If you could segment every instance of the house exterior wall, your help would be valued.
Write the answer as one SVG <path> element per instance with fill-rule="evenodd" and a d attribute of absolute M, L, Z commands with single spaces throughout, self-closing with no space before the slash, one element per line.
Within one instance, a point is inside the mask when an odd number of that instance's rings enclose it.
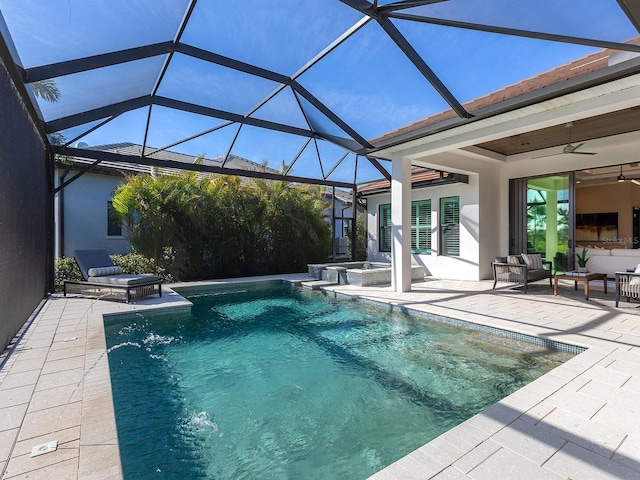
<path fill-rule="evenodd" d="M 462 154 L 447 153 L 419 161 L 418 165 L 469 175 L 469 184 L 454 184 L 416 189 L 412 190 L 412 201 L 430 199 L 432 210 L 431 220 L 432 230 L 432 254 L 412 254 L 412 263 L 426 267 L 427 274 L 439 278 L 473 280 L 492 278 L 491 263 L 500 253 L 501 208 L 505 208 L 508 214 L 508 204 L 502 204 L 500 185 L 503 176 L 499 165 L 478 160 Z M 440 198 L 459 195 L 460 203 L 460 256 L 438 255 L 439 234 L 439 206 Z M 391 254 L 387 252 L 380 252 L 378 244 L 378 229 L 379 205 L 391 202 L 391 194 L 382 194 L 367 197 L 368 209 L 367 221 L 368 237 L 368 260 L 390 262 Z"/>
<path fill-rule="evenodd" d="M 122 236 L 107 236 L 108 214 L 107 206 L 117 185 L 123 181 L 122 177 L 108 175 L 87 173 L 65 187 L 63 197 L 56 195 L 56 252 L 62 251 L 64 257 L 72 257 L 75 250 L 80 249 L 86 249 L 105 248 L 109 254 L 123 254 L 131 251 L 131 247 L 128 241 Z M 60 250 L 61 233 L 60 214 L 60 208 L 64 208 L 64 231 L 62 235 L 64 246 Z M 66 178 L 70 178 L 77 172 L 71 171 Z M 56 174 L 57 179 L 63 170 L 58 170 Z"/>

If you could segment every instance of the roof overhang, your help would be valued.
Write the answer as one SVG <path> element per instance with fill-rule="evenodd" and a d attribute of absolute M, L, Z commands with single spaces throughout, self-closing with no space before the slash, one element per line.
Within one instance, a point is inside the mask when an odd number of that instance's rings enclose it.
<path fill-rule="evenodd" d="M 500 103 L 488 108 L 471 119 L 452 119 L 395 137 L 376 149 L 375 155 L 381 158 L 392 159 L 398 156 L 412 159 L 473 146 L 482 143 L 528 132 L 585 118 L 622 110 L 640 105 L 640 58 L 635 58 L 591 74 L 588 79 L 572 80 L 550 87 L 543 92 L 535 92 Z M 507 157 L 495 154 L 493 158 L 507 162 Z"/>

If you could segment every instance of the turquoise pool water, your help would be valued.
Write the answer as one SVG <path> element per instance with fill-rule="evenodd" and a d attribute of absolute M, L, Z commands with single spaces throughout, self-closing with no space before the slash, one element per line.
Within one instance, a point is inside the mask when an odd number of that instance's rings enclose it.
<path fill-rule="evenodd" d="M 345 300 L 329 300 L 321 294 L 274 284 L 252 285 L 189 296 L 194 305 L 191 315 L 138 315 L 105 323 L 122 463 L 126 479 L 166 478 L 193 479 L 364 479 L 568 359 L 572 355 L 493 335 L 415 318 Z"/>

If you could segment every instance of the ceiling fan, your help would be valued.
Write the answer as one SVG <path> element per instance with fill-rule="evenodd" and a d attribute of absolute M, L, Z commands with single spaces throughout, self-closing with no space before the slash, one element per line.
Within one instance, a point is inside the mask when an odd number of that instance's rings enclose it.
<path fill-rule="evenodd" d="M 622 166 L 621 164 L 620 167 L 620 173 L 617 177 L 617 182 L 619 183 L 623 183 L 626 181 L 631 181 L 631 183 L 633 183 L 637 185 L 640 185 L 640 178 L 633 178 L 625 177 L 625 175 L 623 175 Z"/>
<path fill-rule="evenodd" d="M 568 130 L 568 144 L 564 147 L 562 152 L 536 157 L 532 158 L 541 158 L 560 155 L 569 154 L 592 155 L 598 154 L 595 152 L 590 152 L 578 151 L 584 144 L 584 142 L 576 145 L 571 145 L 571 129 L 573 125 L 573 122 L 569 122 L 564 125 Z"/>

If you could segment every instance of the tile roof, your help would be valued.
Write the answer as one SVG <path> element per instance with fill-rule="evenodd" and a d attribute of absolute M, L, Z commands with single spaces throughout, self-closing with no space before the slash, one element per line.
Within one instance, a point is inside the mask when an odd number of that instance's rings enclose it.
<path fill-rule="evenodd" d="M 142 150 L 142 145 L 129 142 L 118 143 L 85 147 L 85 149 L 109 152 L 129 156 L 140 157 Z M 146 157 L 176 162 L 192 164 L 196 161 L 197 157 L 168 150 L 158 150 L 152 147 L 146 147 Z M 281 173 L 273 169 L 269 168 L 245 158 L 234 155 L 230 155 L 224 165 L 225 168 L 249 171 L 265 171 L 271 173 Z M 150 173 L 153 167 L 149 166 L 123 162 L 103 162 L 99 163 L 104 173 L 108 173 L 104 169 L 108 169 L 112 172 L 121 174 L 126 173 Z M 218 157 L 211 159 L 204 159 L 201 163 L 212 166 L 222 167 L 223 157 Z M 170 174 L 177 173 L 182 173 L 181 169 L 161 168 L 161 172 Z M 93 159 L 89 161 L 78 158 L 74 158 L 74 163 L 93 163 Z"/>
<path fill-rule="evenodd" d="M 547 71 L 508 86 L 463 104 L 464 108 L 469 112 L 477 112 L 485 108 L 496 105 L 503 101 L 510 100 L 529 93 L 534 92 L 588 73 L 603 69 L 611 65 L 638 55 L 632 53 L 609 49 L 603 49 Z M 379 145 L 410 133 L 416 132 L 426 127 L 432 126 L 447 120 L 458 118 L 455 112 L 450 109 L 438 113 L 390 132 L 371 140 L 374 144 Z M 623 43 L 640 44 L 640 35 Z"/>
<path fill-rule="evenodd" d="M 454 174 L 422 167 L 413 167 L 411 175 L 412 188 L 414 188 L 436 184 L 453 182 L 459 180 Z M 369 182 L 358 187 L 357 195 L 370 195 L 380 193 L 384 193 L 390 190 L 391 184 L 389 180 L 384 179 L 376 181 Z"/>

